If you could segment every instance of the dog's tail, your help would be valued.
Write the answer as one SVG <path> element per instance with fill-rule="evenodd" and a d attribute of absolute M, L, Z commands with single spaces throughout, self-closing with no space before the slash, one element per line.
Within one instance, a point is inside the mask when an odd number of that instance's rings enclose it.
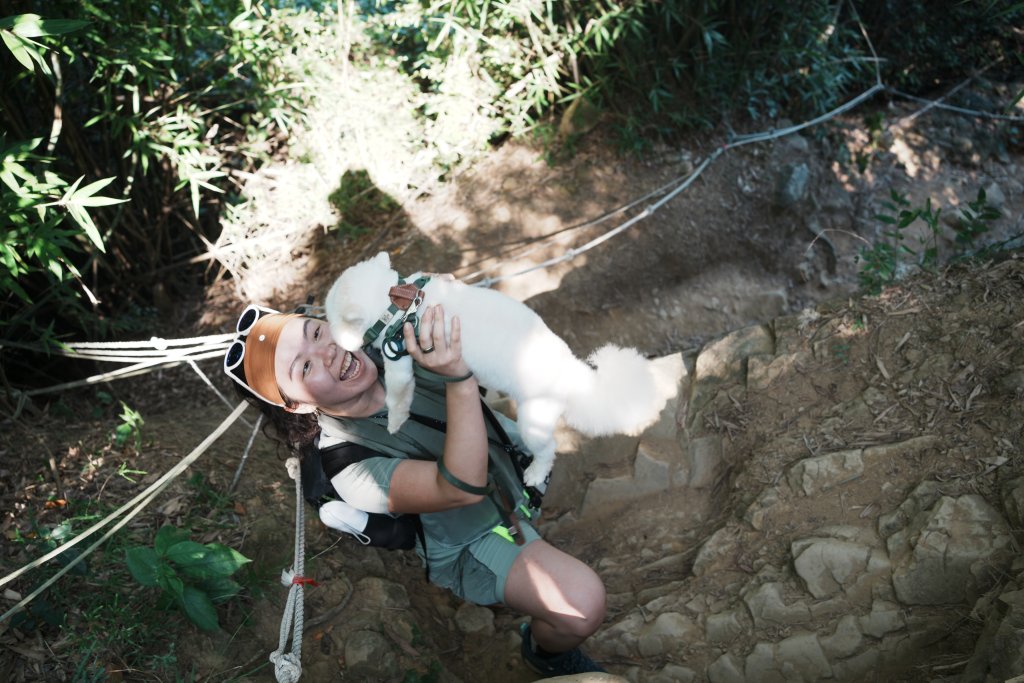
<path fill-rule="evenodd" d="M 597 370 L 590 370 L 587 377 L 575 382 L 577 389 L 569 401 L 564 417 L 571 426 L 584 433 L 593 436 L 616 434 L 637 434 L 656 421 L 667 402 L 676 395 L 683 370 L 681 357 L 670 357 L 653 361 L 645 359 L 636 350 L 607 345 L 593 352 L 587 361 Z"/>

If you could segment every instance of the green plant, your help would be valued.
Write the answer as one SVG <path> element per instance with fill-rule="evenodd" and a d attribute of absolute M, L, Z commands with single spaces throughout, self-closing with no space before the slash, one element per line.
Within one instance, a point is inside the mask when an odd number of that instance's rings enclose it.
<path fill-rule="evenodd" d="M 1002 214 L 988 203 L 985 189 L 980 187 L 974 201 L 968 202 L 966 208 L 961 208 L 956 227 L 956 241 L 961 244 L 972 246 L 977 238 L 989 232 L 991 222 L 999 218 Z"/>
<path fill-rule="evenodd" d="M 134 410 L 122 401 L 121 403 L 122 411 L 120 415 L 121 423 L 115 428 L 112 439 L 115 445 L 119 448 L 123 447 L 131 439 L 136 450 L 141 446 L 141 427 L 145 423 L 139 412 Z"/>
<path fill-rule="evenodd" d="M 881 202 L 888 213 L 877 213 L 874 218 L 889 226 L 881 232 L 882 240 L 869 247 L 862 248 L 858 256 L 861 266 L 859 277 L 861 283 L 871 294 L 877 294 L 882 287 L 893 282 L 901 276 L 907 267 L 906 258 L 912 258 L 920 267 L 929 268 L 937 259 L 937 241 L 940 231 L 938 220 L 941 209 L 932 211 L 930 197 L 923 208 L 912 209 L 905 194 L 890 190 L 890 201 Z M 928 236 L 918 242 L 924 244 L 924 250 L 919 254 L 918 250 L 907 243 L 906 229 L 919 218 L 923 219 L 929 228 Z M 916 245 L 920 250 L 921 244 Z"/>
<path fill-rule="evenodd" d="M 148 474 L 146 471 L 128 468 L 128 462 L 122 462 L 117 469 L 117 475 L 132 483 L 137 483 L 137 480 L 130 475 L 144 475 Z"/>
<path fill-rule="evenodd" d="M 161 588 L 164 596 L 178 606 L 192 622 L 202 629 L 211 631 L 220 628 L 215 606 L 233 597 L 241 590 L 241 586 L 229 577 L 250 561 L 235 550 L 219 544 L 200 544 L 190 540 L 187 531 L 166 524 L 159 530 L 155 538 L 153 547 L 139 546 L 129 548 L 125 554 L 126 564 L 133 577 L 144 586 Z"/>
<path fill-rule="evenodd" d="M 882 239 L 860 250 L 857 259 L 862 265 L 858 274 L 862 286 L 870 293 L 877 294 L 885 286 L 897 280 L 914 266 L 927 270 L 933 268 L 939 261 L 938 241 L 942 232 L 940 221 L 941 209 L 934 209 L 929 197 L 920 208 L 912 208 L 906 195 L 891 189 L 890 200 L 881 204 L 888 211 L 876 214 L 875 218 L 888 226 L 881 234 Z M 989 232 L 991 222 L 1000 217 L 1000 212 L 988 204 L 985 192 L 981 187 L 975 199 L 962 208 L 957 219 L 955 242 L 965 248 L 973 246 L 977 238 Z M 919 219 L 925 224 L 926 230 L 914 245 L 908 244 L 907 229 Z"/>
<path fill-rule="evenodd" d="M 519 135 L 547 122 L 551 113 L 580 99 L 621 119 L 640 118 L 646 134 L 661 137 L 744 113 L 757 118 L 820 112 L 835 103 L 866 70 L 859 48 L 860 36 L 845 6 L 820 0 L 809 3 L 723 3 L 698 0 L 623 3 L 594 0 L 572 3 L 472 0 L 402 0 L 378 4 L 364 14 L 375 43 L 400 55 L 400 66 L 417 77 L 429 93 L 447 88 L 452 72 L 471 63 L 481 81 L 497 87 L 479 89 L 490 96 L 489 107 L 500 124 L 499 132 Z"/>
<path fill-rule="evenodd" d="M 290 19 L 303 11 L 276 8 L 261 0 L 213 0 L 184 3 L 161 0 L 146 4 L 104 0 L 27 0 L 22 14 L 0 18 L 0 213 L 0 339 L 51 344 L 70 335 L 105 338 L 141 321 L 137 312 L 147 310 L 157 297 L 153 286 L 177 280 L 166 273 L 187 268 L 198 279 L 203 275 L 187 262 L 216 239 L 216 212 L 229 174 L 235 168 L 250 170 L 268 156 L 276 136 L 296 125 L 300 89 L 289 87 L 296 76 L 281 58 L 281 47 L 291 42 Z M 9 382 L 39 378 L 38 364 L 7 351 Z"/>

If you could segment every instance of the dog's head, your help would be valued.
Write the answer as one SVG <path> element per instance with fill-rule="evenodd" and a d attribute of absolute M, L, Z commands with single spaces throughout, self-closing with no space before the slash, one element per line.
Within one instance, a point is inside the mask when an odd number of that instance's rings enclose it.
<path fill-rule="evenodd" d="M 381 252 L 374 257 L 346 269 L 330 288 L 325 301 L 326 313 L 332 336 L 337 343 L 348 351 L 356 351 L 364 345 L 363 335 L 389 307 L 388 291 L 398 280 L 397 272 L 391 268 L 387 252 Z M 377 339 L 372 345 L 379 347 L 381 340 Z"/>

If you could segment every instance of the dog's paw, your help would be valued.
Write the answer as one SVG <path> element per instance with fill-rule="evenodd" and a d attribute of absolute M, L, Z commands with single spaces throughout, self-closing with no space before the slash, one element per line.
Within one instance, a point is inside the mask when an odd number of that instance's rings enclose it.
<path fill-rule="evenodd" d="M 544 483 L 550 471 L 550 465 L 536 460 L 524 471 L 524 483 L 528 486 L 538 487 Z"/>

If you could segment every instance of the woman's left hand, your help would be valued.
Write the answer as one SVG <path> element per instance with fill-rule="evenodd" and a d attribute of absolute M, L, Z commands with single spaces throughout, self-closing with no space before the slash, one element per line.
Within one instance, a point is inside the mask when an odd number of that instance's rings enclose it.
<path fill-rule="evenodd" d="M 428 306 L 420 318 L 420 328 L 418 338 L 411 323 L 406 323 L 403 328 L 406 349 L 415 362 L 428 370 L 447 377 L 461 377 L 470 371 L 462 356 L 461 339 L 461 325 L 458 317 L 452 317 L 450 335 L 445 334 L 445 315 L 441 305 Z"/>

